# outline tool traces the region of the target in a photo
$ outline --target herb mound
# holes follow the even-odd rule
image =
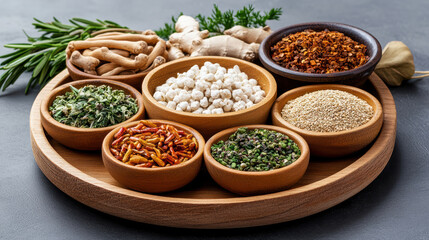
[[[211,147],[211,153],[214,159],[223,165],[233,169],[244,171],[266,171],[280,168],[289,165],[297,160],[302,153],[296,143],[287,136],[281,133],[272,130],[262,129],[255,129],[239,128],[236,132],[229,137],[227,141],[220,141]]]
[[[127,120],[138,112],[138,106],[135,99],[128,95],[127,96],[123,90],[114,90],[109,86],[103,85],[99,86],[89,85],[78,89],[70,85],[71,91],[56,97],[49,109],[52,116],[56,121],[70,126],[84,128],[100,128],[114,125]]]

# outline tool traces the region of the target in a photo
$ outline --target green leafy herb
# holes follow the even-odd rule
[[[225,30],[237,25],[248,27],[261,27],[266,26],[266,22],[269,20],[278,20],[282,13],[282,8],[274,8],[267,12],[261,13],[260,11],[256,11],[252,5],[246,6],[242,9],[235,12],[235,14],[233,10],[228,10],[224,12],[221,11],[215,3],[211,15],[207,17],[199,14],[194,17],[200,22],[200,30],[208,30],[211,36],[219,35],[223,33]],[[174,27],[178,17],[184,14],[181,12],[177,18],[172,17],[172,23],[170,24],[166,23],[163,28],[156,31],[157,35],[167,40],[171,34],[175,32],[175,27]]]
[[[130,96],[125,94],[123,90],[114,90],[109,86],[103,85],[99,86],[90,85],[77,89],[70,85],[71,91],[56,97],[49,109],[52,116],[56,121],[73,127],[90,128],[99,128],[114,125],[125,121],[130,118],[138,112],[138,106],[135,99]]]
[[[236,132],[229,137],[227,141],[220,141],[211,147],[211,153],[214,159],[223,165],[233,169],[244,171],[266,171],[280,168],[289,165],[297,160],[301,156],[301,152],[296,143],[287,136],[281,133],[272,130],[262,129],[254,129],[250,130],[246,128],[239,128]]]
[[[30,37],[24,32],[29,43],[19,43],[7,44],[3,47],[15,49],[12,53],[6,54],[0,57],[5,59],[0,64],[0,70],[5,70],[0,76],[0,87],[3,91],[13,84],[24,71],[34,72],[28,82],[25,92],[26,94],[33,87],[37,85],[43,87],[54,76],[64,69],[66,56],[64,51],[70,41],[77,40],[83,40],[87,38],[101,30],[108,29],[125,29],[127,28],[111,21],[102,21],[97,19],[96,22],[80,18],[74,18],[69,20],[70,24],[64,24],[54,17],[54,21],[45,23],[35,18],[33,25],[38,31],[42,33],[40,37]]]

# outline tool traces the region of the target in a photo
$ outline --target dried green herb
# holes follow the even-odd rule
[[[138,106],[135,99],[128,95],[127,96],[123,90],[114,90],[109,86],[103,85],[99,86],[89,85],[78,89],[70,85],[71,91],[56,97],[49,109],[52,116],[56,121],[73,127],[90,128],[101,128],[117,124],[127,120],[138,112]]]
[[[41,88],[47,84],[53,76],[55,76],[65,68],[65,61],[66,57],[65,50],[69,42],[75,40],[83,40],[96,34],[101,31],[111,31],[126,30],[126,27],[120,25],[114,22],[108,20],[102,21],[97,19],[96,22],[80,18],[75,18],[69,19],[70,24],[64,24],[54,17],[53,22],[43,22],[35,18],[33,25],[41,34],[37,37],[31,37],[26,34],[28,43],[15,43],[3,45],[4,47],[14,49],[13,52],[0,56],[3,60],[0,64],[0,71],[5,70],[0,73],[0,88],[4,91],[10,86],[14,84],[20,75],[25,72],[32,72],[32,76],[28,81],[25,91],[26,95],[33,86],[39,85]],[[135,32],[132,29],[127,31]]]
[[[244,171],[266,171],[280,168],[289,165],[297,160],[301,156],[301,152],[296,143],[287,136],[281,133],[272,130],[262,129],[257,129],[239,128],[236,132],[229,137],[227,141],[220,141],[211,147],[211,153],[214,159],[223,165],[233,169]]]

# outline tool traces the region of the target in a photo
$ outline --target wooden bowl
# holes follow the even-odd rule
[[[103,142],[102,151],[102,156],[104,165],[113,178],[117,180],[121,184],[131,189],[143,192],[152,193],[160,193],[175,190],[184,186],[193,180],[200,171],[205,141],[201,134],[193,128],[175,122],[163,120],[150,120],[150,121],[159,124],[169,124],[180,130],[183,130],[194,135],[198,142],[198,150],[194,157],[183,163],[167,167],[149,168],[142,168],[128,165],[114,158],[110,151],[110,145],[113,141],[113,137],[121,127],[129,127],[136,126],[139,122],[137,121],[125,124],[123,124],[107,134]]]
[[[359,28],[345,24],[328,22],[313,22],[309,23],[304,23],[285,27],[274,32],[270,35],[261,43],[259,51],[260,59],[263,65],[271,72],[286,78],[309,83],[339,83],[351,85],[363,85],[363,84],[375,69],[375,67],[381,58],[382,52],[380,44],[376,38],[369,33]],[[270,48],[282,39],[282,38],[294,33],[303,31],[307,29],[311,29],[317,31],[322,31],[326,29],[343,33],[354,40],[367,46],[367,52],[370,58],[367,63],[357,68],[350,70],[341,72],[326,74],[305,73],[288,69],[281,66],[272,60]]]
[[[277,92],[277,86],[274,77],[267,71],[261,67],[246,61],[234,58],[210,56],[192,57],[176,60],[162,65],[149,73],[145,78],[142,85],[142,91],[144,102],[149,118],[155,118],[173,120],[190,126],[196,129],[207,139],[217,132],[230,127],[251,124],[265,123],[269,115],[270,108],[275,100]],[[165,83],[168,78],[173,77],[177,77],[177,73],[181,73],[187,71],[194,65],[203,66],[206,61],[214,63],[219,63],[222,67],[231,68],[235,65],[239,66],[241,71],[246,73],[249,78],[254,78],[265,92],[266,96],[263,100],[252,107],[241,111],[218,114],[198,114],[185,112],[181,112],[170,109],[157,102],[153,97],[154,92],[156,87]]]
[[[226,140],[240,127],[230,128],[222,131],[216,134],[209,139],[204,149],[204,158],[207,169],[212,178],[222,187],[232,192],[243,195],[252,195],[268,193],[284,190],[290,187],[301,179],[305,172],[309,163],[310,153],[309,148],[305,140],[296,133],[281,127],[268,125],[247,125],[242,127],[246,127],[250,129],[260,128],[272,130],[282,133],[290,137],[298,146],[301,151],[301,155],[296,161],[289,165],[275,170],[257,172],[255,171],[243,171],[232,169],[222,165],[213,158],[211,154],[211,146],[222,140]]]
[[[78,80],[95,79],[101,79],[106,80],[104,79],[112,80],[118,82],[127,84],[137,89],[140,89],[142,82],[144,78],[147,74],[147,72],[142,72],[134,74],[126,75],[105,76],[101,76],[89,74],[84,72],[78,68],[71,64],[68,58],[66,58],[66,66],[71,78],[76,81]]]
[[[304,138],[310,146],[311,154],[315,156],[328,157],[338,157],[347,155],[355,152],[363,148],[373,141],[378,134],[381,128],[383,120],[382,107],[379,101],[373,96],[367,92],[358,88],[350,86],[333,84],[324,84],[322,85],[313,85],[300,87],[289,91],[281,95],[276,101],[272,109],[272,120],[274,125],[286,128],[296,132]],[[346,91],[368,102],[372,107],[374,111],[374,114],[371,120],[364,124],[354,129],[337,132],[318,132],[301,129],[291,124],[282,118],[281,112],[285,104],[290,100],[294,99],[307,93],[324,89],[330,89]]]
[[[102,142],[106,134],[118,126],[118,124],[101,128],[82,128],[70,126],[61,123],[55,120],[49,113],[49,109],[56,97],[70,91],[70,85],[79,88],[88,85],[94,85],[98,86],[103,85],[107,85],[113,88],[122,90],[137,100],[139,108],[138,112],[129,119],[123,122],[124,123],[135,121],[144,117],[145,109],[143,103],[143,99],[140,93],[135,89],[129,85],[117,82],[114,82],[107,80],[89,79],[87,80],[75,81],[60,86],[56,88],[45,98],[41,104],[41,122],[44,128],[48,133],[52,137],[59,142],[64,145],[71,148],[81,150],[97,150],[101,149]]]

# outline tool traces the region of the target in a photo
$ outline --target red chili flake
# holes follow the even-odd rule
[[[279,65],[292,70],[301,72],[325,74],[350,70],[363,65],[369,60],[369,56],[366,54],[367,50],[366,46],[355,41],[339,32],[326,30],[317,32],[310,29],[300,32],[288,35],[271,47],[271,57]]]
[[[161,167],[168,166],[180,163],[184,161],[184,157],[191,158],[195,155],[198,149],[196,149],[193,135],[167,124],[158,124],[143,119],[136,127],[128,128],[121,128],[114,136],[114,141],[112,142],[110,150],[117,159],[131,165],[141,167]]]

